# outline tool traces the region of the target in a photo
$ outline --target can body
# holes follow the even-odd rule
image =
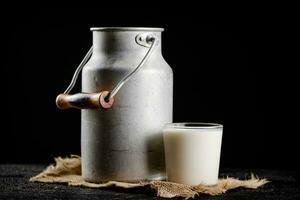
[[[81,111],[81,141],[82,173],[84,180],[92,182],[99,182],[112,180],[123,181],[156,180],[165,178],[165,168],[162,131],[164,124],[172,122],[173,88],[173,74],[171,68],[165,61],[162,56],[160,42],[144,65],[121,89],[116,95],[114,104],[111,109],[86,109]],[[116,84],[127,74],[131,72],[139,63],[143,58],[148,50],[148,48],[140,45],[134,40],[137,34],[148,32],[155,35],[160,39],[161,35],[161,29],[150,29],[121,28],[113,30],[100,29],[93,30],[93,46],[94,48],[92,57],[83,69],[82,76],[82,92],[92,93],[93,92],[99,92],[104,90],[111,91]]]

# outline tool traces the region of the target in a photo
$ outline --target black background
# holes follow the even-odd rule
[[[269,114],[267,97],[269,90],[265,74],[268,73],[268,66],[261,57],[271,56],[265,41],[274,36],[270,33],[269,25],[276,22],[277,17],[273,15],[264,16],[253,10],[249,12],[241,8],[238,12],[226,8],[205,13],[190,6],[175,10],[170,7],[158,12],[150,7],[130,10],[100,7],[89,5],[89,9],[47,7],[19,9],[8,8],[8,12],[2,13],[2,50],[4,56],[1,71],[2,96],[1,101],[2,109],[0,151],[0,163],[50,163],[55,156],[65,156],[71,154],[80,154],[80,112],[76,110],[60,111],[55,106],[55,97],[67,87],[75,69],[91,45],[92,37],[89,27],[118,26],[161,27],[165,28],[162,40],[163,56],[172,68],[174,73],[174,122],[187,121],[215,122],[224,124],[221,167],[252,168],[274,168],[295,169],[299,166],[295,158],[296,147],[290,135],[291,145],[284,144],[286,140],[269,128],[279,125],[275,122],[270,123],[268,119]],[[74,90],[80,91],[80,80]]]

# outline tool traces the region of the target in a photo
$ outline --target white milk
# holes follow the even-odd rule
[[[203,184],[208,185],[213,185],[217,184],[218,178],[221,146],[222,134],[222,124],[217,127],[208,126],[208,128],[202,127],[180,127],[180,123],[178,127],[166,127],[164,130],[164,140],[166,167],[167,177],[168,181],[193,185]]]

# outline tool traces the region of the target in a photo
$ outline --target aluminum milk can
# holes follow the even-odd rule
[[[65,92],[57,97],[56,102],[59,108],[64,109],[73,107],[81,109],[81,141],[82,175],[86,181],[95,182],[100,182],[112,180],[123,181],[156,180],[165,179],[165,168],[163,146],[162,129],[165,124],[172,122],[173,90],[173,75],[172,70],[161,55],[161,38],[162,28],[109,27],[100,28],[91,28],[93,35],[93,45],[75,72],[71,83]],[[82,93],[69,94],[76,80],[82,68]]]

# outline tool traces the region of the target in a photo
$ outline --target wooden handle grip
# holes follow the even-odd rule
[[[115,100],[111,97],[108,102],[104,98],[110,93],[107,91],[102,91],[104,92],[96,93],[80,93],[69,95],[71,94],[59,94],[56,99],[56,104],[59,109],[65,109],[72,108],[83,109],[104,108],[110,108]]]

